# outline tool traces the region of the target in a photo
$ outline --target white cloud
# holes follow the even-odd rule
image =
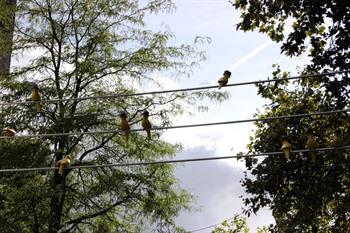
[[[206,162],[187,163],[177,167],[176,175],[180,180],[182,186],[195,196],[197,197],[195,204],[194,202],[195,209],[200,209],[200,211],[195,211],[190,213],[186,212],[182,212],[178,218],[177,223],[185,227],[186,230],[192,230],[204,227],[221,222],[231,217],[235,214],[241,214],[243,205],[240,195],[246,195],[239,182],[243,177],[243,168],[234,167],[232,163],[221,163],[217,161],[204,161]],[[267,225],[273,222],[270,210],[266,209],[249,219],[249,226],[253,230],[260,226]],[[214,150],[208,150],[203,147],[198,147],[189,149],[179,154],[179,157],[187,157],[188,154],[212,154]],[[200,232],[210,232],[209,228]]]

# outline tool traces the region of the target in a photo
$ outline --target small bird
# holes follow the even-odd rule
[[[305,148],[310,150],[311,158],[312,163],[315,164],[316,162],[316,152],[312,150],[314,150],[317,149],[319,146],[318,142],[315,140],[315,136],[312,130],[308,130],[306,133],[307,137],[307,140]]]
[[[151,133],[150,128],[151,130],[152,126],[149,120],[148,121],[149,113],[146,109],[143,113],[143,116],[141,124],[144,130],[146,130],[148,138],[149,139],[151,139]]]
[[[4,128],[2,131],[1,136],[5,137],[6,141],[8,141],[14,138],[16,134],[16,131],[14,129],[8,128]]]
[[[343,145],[344,141],[343,142],[342,134],[340,129],[336,129],[334,133],[334,137],[331,143],[331,145],[335,147],[339,147]]]
[[[59,170],[58,172],[62,177],[64,173],[64,169],[69,167],[69,166],[71,162],[71,156],[69,155],[65,155],[64,158],[58,161],[57,160],[56,166],[59,166]]]
[[[281,149],[283,152],[285,156],[288,161],[290,160],[290,154],[292,146],[289,142],[287,138],[283,138],[282,140],[282,144]]]
[[[123,130],[125,134],[125,138],[126,142],[128,142],[130,130],[130,127],[127,120],[127,116],[125,112],[123,112],[119,114],[120,118],[120,126],[121,130]]]
[[[342,135],[342,133],[340,129],[336,129],[335,131],[333,140],[331,142],[331,146],[336,147],[340,147],[344,145],[344,141]],[[336,154],[340,157],[342,153],[342,150],[340,149],[336,149]]]
[[[33,84],[32,93],[32,101],[38,102],[36,104],[35,102],[36,110],[38,113],[42,112],[42,105],[40,101],[41,101],[41,98],[39,93],[39,89],[37,84]]]
[[[227,70],[225,70],[223,74],[223,78],[222,76],[218,81],[219,87],[220,90],[223,86],[226,86],[231,75],[231,72]]]

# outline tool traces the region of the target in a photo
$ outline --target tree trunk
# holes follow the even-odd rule
[[[49,219],[48,233],[56,233],[59,231],[60,227],[62,213],[66,190],[65,178],[63,178],[58,174],[56,169],[54,176],[54,178],[52,182],[51,191],[50,212],[51,213]]]
[[[11,57],[13,41],[13,37],[15,16],[15,9],[17,0],[1,0],[1,10],[2,12],[0,18],[0,78],[7,77],[10,71]]]
[[[58,170],[55,170],[54,174],[52,178],[51,187],[50,213],[48,225],[48,233],[56,233],[59,231],[60,227],[61,220],[63,207],[65,199],[66,189],[65,176],[62,176],[58,174]],[[56,152],[55,157],[55,164],[61,159],[63,158],[62,150],[63,152],[66,144],[66,138],[61,138],[59,141],[58,152]],[[64,132],[63,128],[62,128],[58,131],[60,132]]]

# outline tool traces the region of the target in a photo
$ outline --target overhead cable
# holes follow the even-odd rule
[[[264,122],[272,120],[283,119],[294,118],[298,118],[311,116],[324,115],[345,112],[349,112],[350,108],[339,110],[335,110],[319,112],[307,113],[288,115],[277,116],[262,118],[256,118],[239,120],[231,121],[217,122],[197,124],[180,125],[176,126],[156,127],[151,128],[150,130],[163,130],[183,128],[197,127],[210,126],[218,125],[233,124],[253,122]],[[121,133],[126,131],[118,129],[114,130],[108,130],[94,131],[78,132],[56,133],[41,134],[29,135],[17,135],[13,138],[22,138],[45,137],[69,136],[76,135],[92,135],[116,133]],[[131,129],[127,131],[144,131],[144,129]],[[0,139],[10,138],[5,136],[1,136]]]
[[[7,102],[0,102],[0,105],[22,105],[38,103],[38,102],[45,103],[53,103],[71,101],[81,101],[95,99],[104,99],[117,98],[135,96],[149,95],[158,94],[168,93],[181,92],[201,90],[218,88],[218,85],[214,85],[212,86],[208,86],[198,87],[179,89],[167,90],[155,91],[135,93],[117,94],[110,95],[92,96],[83,97],[75,98],[67,98],[47,100],[35,101],[29,101]],[[317,77],[345,73],[349,73],[350,70],[346,70],[344,71],[340,71],[328,72],[317,74],[307,74],[303,75],[277,79],[272,79],[253,81],[228,84],[227,83],[226,87],[240,86],[247,85],[253,85],[261,83],[265,83],[281,81],[299,79],[311,77]]]
[[[252,154],[240,154],[229,156],[208,157],[194,158],[183,159],[171,160],[156,161],[142,162],[118,163],[109,164],[89,165],[82,165],[72,166],[67,169],[92,169],[110,167],[117,167],[140,166],[144,166],[162,164],[167,164],[182,163],[191,162],[208,161],[215,160],[234,159],[238,159],[250,157],[259,157],[274,156],[284,154],[283,152],[279,151],[277,152],[271,152]],[[0,169],[0,172],[23,172],[36,171],[53,170],[57,170],[59,167],[38,167],[36,168],[20,168]],[[338,147],[329,147],[319,148],[312,150],[306,149],[292,150],[291,153],[296,153],[324,151],[328,151],[338,149],[349,149],[350,145],[346,146]]]
[[[204,227],[189,231],[186,231],[186,233],[192,233],[200,231],[205,230],[216,227],[222,224],[222,222],[220,223],[214,224]],[[223,222],[225,221],[229,221],[233,219],[233,217],[228,219],[223,220]]]

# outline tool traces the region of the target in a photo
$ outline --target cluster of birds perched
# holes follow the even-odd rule
[[[305,147],[307,149],[310,151],[311,161],[314,164],[316,164],[316,149],[319,148],[319,143],[316,141],[314,132],[310,129],[306,132],[307,139]],[[340,129],[336,129],[332,140],[329,145],[335,147],[335,148],[344,146],[344,141],[342,135],[342,133]],[[291,144],[285,136],[282,140],[282,144],[281,149],[286,157],[287,161],[290,161],[290,154],[292,150],[292,146]],[[341,149],[336,149],[337,156],[341,156]]]
[[[310,151],[311,158],[311,162],[316,165],[316,149],[319,148],[319,143],[316,141],[314,132],[310,129],[306,132],[307,139],[305,147],[307,149]],[[340,147],[344,146],[344,141],[342,137],[342,134],[340,129],[336,129],[333,140],[331,141],[330,145],[334,147]],[[282,139],[282,144],[281,149],[286,157],[287,161],[290,161],[290,154],[292,150],[292,146],[290,142],[288,140],[286,137]],[[222,86],[226,86],[231,75],[231,71],[225,70],[222,77],[218,80],[219,88],[220,90]],[[340,156],[341,156],[341,149],[336,149],[336,153]]]
[[[128,142],[129,138],[130,126],[127,120],[127,115],[125,112],[121,112],[119,115],[120,119],[120,128],[123,132],[124,130],[125,138],[126,142]],[[147,133],[147,136],[150,140],[151,138],[151,130],[152,126],[148,118],[149,118],[149,113],[146,109],[143,113],[143,117],[141,123],[141,124],[143,128]]]
[[[34,83],[32,89],[31,98],[35,105],[37,113],[43,113],[43,106],[41,97],[39,91],[38,85]],[[129,140],[130,126],[127,119],[127,115],[124,111],[119,114],[120,120],[120,128],[124,133],[125,137],[125,141],[128,142]],[[149,120],[150,113],[146,109],[143,114],[142,122],[141,120],[141,125],[147,134],[147,138],[151,140],[151,133],[152,125]],[[68,168],[70,164],[72,159],[70,155],[65,155],[62,160],[57,161],[56,165],[60,168],[58,172],[62,177],[64,174],[64,169]],[[222,87],[227,85],[228,81],[231,76],[231,71],[225,70],[222,77],[218,81],[218,88],[221,89]],[[16,130],[9,128],[5,128],[2,132],[1,136],[5,138],[6,140],[10,140],[14,138],[16,134]]]
[[[71,162],[71,156],[69,155],[65,155],[64,158],[58,161],[57,160],[56,166],[60,167],[58,172],[62,177],[64,174],[64,169],[69,167],[69,166]],[[14,138],[16,134],[16,132],[14,129],[8,128],[6,128],[2,130],[1,136],[5,138],[5,140],[9,141],[10,140]]]
[[[125,138],[127,142],[129,138],[129,136],[130,127],[127,120],[127,116],[125,112],[121,112],[119,116],[120,116],[120,126],[121,130],[123,130],[125,134]],[[149,113],[146,109],[143,113],[143,117],[141,123],[142,126],[144,130],[146,130],[148,138],[150,139],[151,137],[151,133],[150,131],[152,127],[150,121],[148,120],[149,114]],[[231,72],[227,70],[225,70],[222,77],[218,80],[219,89],[220,89],[224,86],[226,86],[231,75]]]
[[[121,130],[123,130],[125,134],[125,138],[126,142],[128,142],[130,129],[130,126],[127,120],[127,116],[125,112],[123,112],[119,115],[121,120],[120,122],[120,126]],[[68,154],[69,155],[65,155],[64,158],[58,161],[57,160],[56,166],[60,167],[59,168],[58,173],[59,174],[63,177],[65,169],[69,167],[70,164],[72,159],[70,155]],[[143,113],[143,118],[141,123],[144,130],[146,130],[148,138],[151,139],[151,131],[150,133],[151,127],[152,127],[150,121],[148,120],[149,114],[149,113],[146,109]]]
[[[37,113],[42,113],[43,109],[42,100],[39,92],[39,88],[37,84],[33,84],[31,98],[32,100],[35,104],[35,106]],[[129,140],[130,126],[127,120],[127,116],[125,112],[121,112],[119,115],[120,119],[120,128],[123,132],[124,131],[126,143]],[[149,118],[150,113],[146,110],[143,112],[143,116],[141,124],[143,128],[147,133],[147,137],[151,140],[151,130],[152,126],[148,118]],[[65,155],[63,159],[57,161],[56,166],[59,166],[59,170],[58,172],[62,177],[64,174],[64,169],[69,167],[70,164],[72,159],[70,155]],[[5,128],[2,132],[1,136],[5,138],[6,140],[10,140],[14,138],[16,134],[15,130],[11,128]]]
[[[315,136],[312,130],[309,130],[306,132],[307,140],[305,147],[307,149],[310,151],[311,159],[312,163],[316,164],[316,149],[319,148],[319,143],[316,141]],[[41,101],[41,97],[39,93],[39,89],[37,84],[33,84],[31,99],[35,103],[35,107],[38,114],[43,112],[43,106]],[[125,141],[128,142],[129,140],[130,126],[127,119],[127,115],[124,111],[119,114],[120,120],[120,128],[123,132],[125,137]],[[142,115],[142,119],[141,124],[142,128],[147,132],[147,138],[151,140],[151,133],[152,125],[149,120],[150,113],[146,109]],[[64,174],[64,169],[68,168],[70,164],[72,159],[70,155],[65,155],[62,160],[57,161],[56,165],[60,168],[58,172],[62,177]],[[282,144],[281,149],[286,157],[287,161],[290,161],[290,156],[292,149],[292,145],[285,136],[282,140]],[[344,145],[340,129],[336,129],[333,140],[331,143],[331,146],[340,147]],[[218,88],[220,89],[227,85],[228,81],[231,76],[231,71],[225,70],[222,77],[218,81]],[[14,138],[16,134],[16,130],[9,128],[4,128],[1,135],[6,140],[10,140]],[[340,149],[336,149],[337,154],[341,153]]]
[[[38,114],[43,112],[43,105],[41,101],[42,101],[39,91],[39,89],[38,85],[34,83],[32,89],[31,99],[35,103],[35,107]],[[121,112],[119,115],[120,119],[121,119],[120,123],[120,127],[124,132],[125,130],[125,137],[127,142],[128,140],[130,127],[127,120],[127,116],[125,112]],[[144,130],[146,130],[148,138],[151,138],[151,133],[150,131],[152,127],[151,124],[148,119],[149,115],[149,113],[146,109],[143,113],[143,118],[141,124]],[[218,85],[220,90],[223,86],[227,86],[228,80],[231,76],[231,72],[227,70],[225,70],[222,77],[218,80]],[[13,129],[8,128],[3,130],[2,136],[6,137],[7,138],[11,138],[15,136],[16,132],[14,129]]]

